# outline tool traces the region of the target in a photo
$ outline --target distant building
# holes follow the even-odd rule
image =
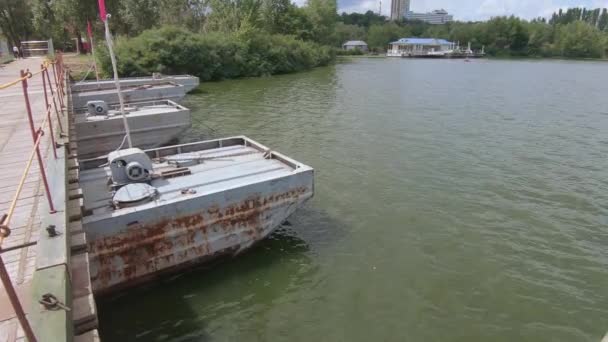
[[[402,19],[405,15],[406,13],[410,11],[410,0],[392,0],[391,5],[391,14],[390,19],[393,20],[398,20]]]
[[[405,14],[405,19],[410,20],[420,20],[426,22],[430,24],[434,24],[438,25],[453,21],[453,15],[448,14],[447,10],[442,9],[438,10],[435,10],[431,12],[427,13],[419,13],[408,11]]]
[[[441,55],[454,50],[455,44],[444,39],[426,38],[402,38],[389,44],[389,48],[387,52],[387,56],[392,57],[413,57],[420,56]]]
[[[355,50],[357,49],[367,53],[368,50],[368,46],[366,42],[362,41],[346,41],[342,46],[343,50]]]

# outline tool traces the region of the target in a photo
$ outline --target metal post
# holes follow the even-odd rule
[[[16,292],[11,281],[5,265],[3,261],[1,254],[0,256],[0,277],[3,285],[13,308],[23,330],[28,341],[29,342],[38,342],[29,323],[27,319]]]
[[[47,43],[47,54],[52,56],[53,54],[54,56],[54,46],[52,38],[50,38]]]
[[[61,56],[57,56],[56,60],[58,75],[57,74],[59,84],[58,85],[58,93],[62,98],[64,94],[63,89],[63,83],[64,77],[63,79],[64,74],[63,65],[62,66]]]
[[[49,88],[50,89],[54,107],[55,109],[58,120],[60,131],[62,133],[64,132],[61,120],[59,116],[59,111],[55,98],[55,94],[52,85],[48,69],[48,66],[44,73],[46,73],[46,77],[48,82]],[[62,114],[63,116],[63,110],[62,112],[61,110]]]
[[[59,82],[58,84],[58,82],[56,68],[55,63],[52,64],[53,68],[54,79],[55,83],[57,89],[58,87]]]
[[[63,60],[63,55],[60,53],[58,56],[60,71],[60,78],[61,82],[60,83],[61,94],[62,100],[65,95],[65,70]]]
[[[49,126],[49,130],[51,138],[53,154],[54,154],[54,158],[57,159],[57,156],[55,140],[53,127],[53,123],[51,119],[50,111],[50,107],[48,99],[47,89],[46,86],[45,69],[44,65],[41,65],[41,71],[42,69],[41,76],[43,81],[43,85],[45,104],[47,118]]]
[[[35,129],[27,88],[28,88],[26,74],[22,69],[21,71],[22,85],[27,114],[28,114],[28,118],[34,143],[36,143],[37,138],[38,134]],[[37,157],[42,179],[44,184],[45,190],[49,204],[49,208],[51,213],[55,213],[56,211],[53,205],[49,186],[44,168],[44,166],[39,147],[36,147],[36,151]]]

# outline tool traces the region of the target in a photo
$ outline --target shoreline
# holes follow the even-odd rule
[[[475,59],[498,60],[538,60],[536,61],[548,60],[578,61],[601,62],[608,62],[608,58],[590,58],[558,57],[548,57],[526,56],[486,56],[488,57],[474,58]],[[337,55],[335,59],[360,58],[404,58],[402,57],[389,57],[385,55]],[[423,58],[407,58],[410,59],[425,59]],[[443,58],[446,59],[451,59],[449,58]]]

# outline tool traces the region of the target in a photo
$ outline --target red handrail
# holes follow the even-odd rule
[[[8,212],[0,218],[0,278],[27,339],[31,342],[37,341],[17,295],[1,256],[3,242],[10,233],[10,223],[35,156],[36,156],[51,214],[56,212],[48,182],[46,173],[40,150],[40,146],[46,125],[48,125],[54,158],[57,159],[57,146],[55,139],[51,112],[54,107],[60,130],[63,134],[63,128],[61,122],[62,111],[65,106],[63,99],[65,92],[65,72],[62,55],[58,52],[54,61],[47,61],[41,65],[40,71],[32,73],[28,70],[20,72],[20,77],[10,82],[0,85],[0,90],[8,88],[21,83],[23,91],[24,100],[33,142],[31,153],[12,200]],[[28,88],[28,79],[41,73],[45,100],[45,114],[42,122],[37,128],[34,122],[32,109],[30,103]],[[53,88],[49,72],[52,65],[55,90]],[[56,94],[61,107],[57,107]],[[49,92],[52,99],[53,107],[49,98]]]

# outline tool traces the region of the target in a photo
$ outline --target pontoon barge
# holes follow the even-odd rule
[[[221,255],[234,255],[246,249],[267,236],[314,194],[313,169],[268,148],[244,136],[228,138],[147,150],[127,149],[112,153],[106,158],[81,161],[80,183],[84,194],[83,227],[87,235],[93,291],[98,294],[133,285],[152,277]]]

